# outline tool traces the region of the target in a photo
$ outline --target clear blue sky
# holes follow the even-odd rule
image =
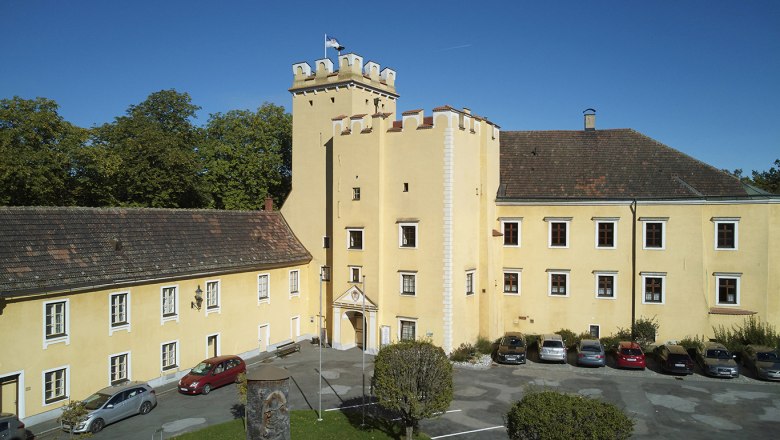
[[[348,51],[396,70],[400,111],[444,105],[466,107],[500,125],[505,130],[582,129],[582,110],[591,107],[597,109],[597,128],[632,128],[721,169],[767,170],[780,155],[780,1],[511,1],[409,1],[362,2],[320,1],[74,1],[0,0],[0,98],[43,96],[57,101],[64,119],[84,127],[110,122],[155,91],[172,88],[189,93],[202,110],[196,123],[204,124],[211,113],[255,108],[267,101],[290,108],[291,63],[322,58],[324,33],[335,35]]]

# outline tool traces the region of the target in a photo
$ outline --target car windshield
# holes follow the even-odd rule
[[[778,354],[774,352],[758,352],[757,355],[757,359],[760,361],[776,361],[780,360],[780,356],[778,356]]]
[[[543,347],[550,348],[563,348],[563,345],[562,341],[552,340],[547,340],[549,341],[544,341],[543,346]]]
[[[111,396],[106,394],[97,393],[88,397],[82,402],[87,410],[95,410],[101,407],[108,401]]]
[[[205,362],[201,362],[189,372],[192,374],[202,376],[207,374],[210,370],[212,366],[211,364]]]
[[[599,346],[593,345],[584,345],[581,347],[581,351],[596,352],[600,352],[601,350]]]
[[[504,345],[511,347],[523,347],[525,344],[523,340],[519,338],[513,337],[509,338],[505,338],[503,346]]]
[[[630,348],[623,348],[625,349],[621,349],[621,353],[625,355],[629,355],[636,356],[643,354],[642,353],[640,349]]]
[[[724,350],[714,349],[712,350],[707,350],[706,355],[707,358],[718,359],[731,359],[731,355],[728,351]]]

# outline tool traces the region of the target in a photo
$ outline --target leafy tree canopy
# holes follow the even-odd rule
[[[760,172],[756,171],[752,171],[752,180],[754,185],[773,194],[780,194],[780,159],[776,159],[774,162],[774,166],[767,171]]]

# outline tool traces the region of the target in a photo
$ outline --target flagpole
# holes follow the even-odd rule
[[[365,362],[366,340],[367,342],[366,333],[366,326],[367,322],[365,312],[365,301],[366,297],[365,282],[366,277],[367,276],[363,275],[362,280],[362,286],[363,290],[362,299],[362,317],[363,321],[362,325],[363,329],[361,336],[363,340],[361,346],[362,344],[362,404],[362,420],[361,427],[365,427],[365,408],[366,404],[365,385]]]

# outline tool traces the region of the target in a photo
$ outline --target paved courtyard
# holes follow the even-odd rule
[[[597,369],[578,368],[569,364],[542,364],[532,360],[523,366],[494,365],[486,370],[456,368],[454,374],[455,388],[454,399],[448,412],[440,417],[422,422],[421,429],[434,438],[473,439],[507,439],[503,417],[513,402],[519,400],[528,388],[551,389],[601,398],[620,407],[636,420],[635,439],[696,439],[766,437],[780,429],[780,383],[761,382],[744,375],[737,379],[714,379],[701,376],[676,377],[660,374],[653,363],[646,371],[624,371],[609,367]],[[173,386],[158,389],[159,404],[150,414],[131,418],[109,426],[93,438],[124,439],[170,438],[174,435],[233,419],[237,413],[237,396],[234,385],[215,390],[207,396],[187,396],[178,394]],[[359,412],[362,401],[363,377],[362,353],[357,350],[339,351],[325,348],[323,356],[322,408],[327,412],[347,406]],[[250,369],[268,364],[287,369],[291,375],[290,405],[292,409],[317,409],[319,404],[318,348],[304,341],[301,352],[283,358],[249,359]],[[53,422],[30,427],[39,439],[64,438]],[[365,355],[366,393],[373,370],[373,356]]]

